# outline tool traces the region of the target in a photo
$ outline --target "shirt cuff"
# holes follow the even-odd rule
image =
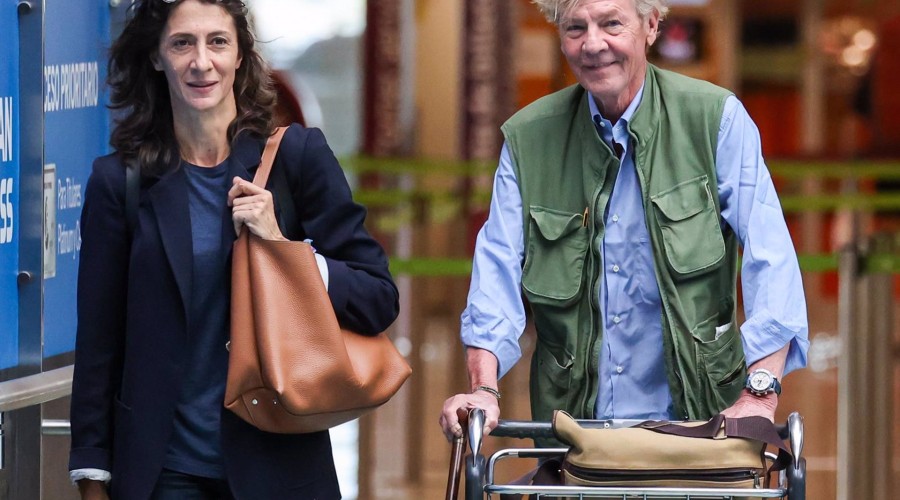
[[[84,469],[77,469],[70,471],[70,479],[73,485],[77,483],[77,481],[85,479],[90,480],[101,481],[108,483],[111,479],[111,473],[105,470],[90,468],[86,468]]]
[[[326,291],[328,290],[329,282],[329,272],[326,259],[319,253],[314,254],[319,271],[325,286]]]
[[[508,325],[501,321],[492,321],[485,325],[478,325],[479,321],[473,321],[473,314],[478,314],[477,308],[473,303],[461,314],[461,339],[464,346],[477,348],[486,350],[494,354],[498,361],[498,380],[502,378],[516,363],[522,356],[516,332],[512,331]]]
[[[772,319],[761,318],[757,316],[749,319],[742,325],[741,332],[746,361],[748,366],[771,354],[775,353],[790,342],[790,346],[782,377],[796,369],[805,367],[807,363],[807,354],[809,346],[808,335],[808,328],[805,324],[796,328],[787,327]]]

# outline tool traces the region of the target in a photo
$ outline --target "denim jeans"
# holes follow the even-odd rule
[[[182,473],[163,468],[161,473],[151,496],[151,500],[234,500],[226,480],[212,479]]]

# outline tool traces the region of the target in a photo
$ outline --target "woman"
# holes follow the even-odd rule
[[[273,200],[272,194],[251,184],[266,137],[271,134],[274,97],[265,63],[256,51],[244,4],[237,0],[142,0],[111,52],[109,79],[112,108],[124,111],[110,138],[116,153],[96,159],[86,190],[81,226],[83,242],[78,291],[78,326],[71,416],[72,428],[71,473],[84,498],[161,499],[292,499],[340,498],[328,432],[281,436],[258,431],[222,407],[227,367],[230,250],[241,225],[264,239],[285,239],[277,222],[276,207],[292,203],[298,224],[285,230],[291,240],[312,239],[331,301],[342,326],[367,335],[385,330],[398,314],[398,298],[383,251],[364,229],[365,209],[353,203],[346,179],[320,131],[292,125],[282,141],[269,183],[286,182],[292,199]],[[131,228],[125,207],[125,164],[139,164],[142,179],[136,220]]]

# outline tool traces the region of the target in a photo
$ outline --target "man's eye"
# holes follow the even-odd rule
[[[187,40],[183,39],[177,39],[172,42],[172,46],[175,48],[183,48],[189,46],[189,42]]]
[[[212,45],[223,46],[228,45],[228,41],[226,38],[222,37],[215,37],[211,42]]]

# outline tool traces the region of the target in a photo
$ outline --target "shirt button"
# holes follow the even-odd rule
[[[616,372],[620,374],[623,373],[624,369],[622,366],[617,366],[616,368]]]
[[[614,216],[613,214],[612,221],[614,222],[618,222],[619,218],[619,217],[616,213]]]
[[[618,265],[614,265],[612,268],[613,272],[618,273],[620,269]]]
[[[615,316],[613,319],[613,321],[615,324],[619,324],[621,322],[621,318],[619,316]]]
[[[605,122],[604,121],[600,121],[599,125],[601,126],[599,127],[605,128],[606,126]]]

